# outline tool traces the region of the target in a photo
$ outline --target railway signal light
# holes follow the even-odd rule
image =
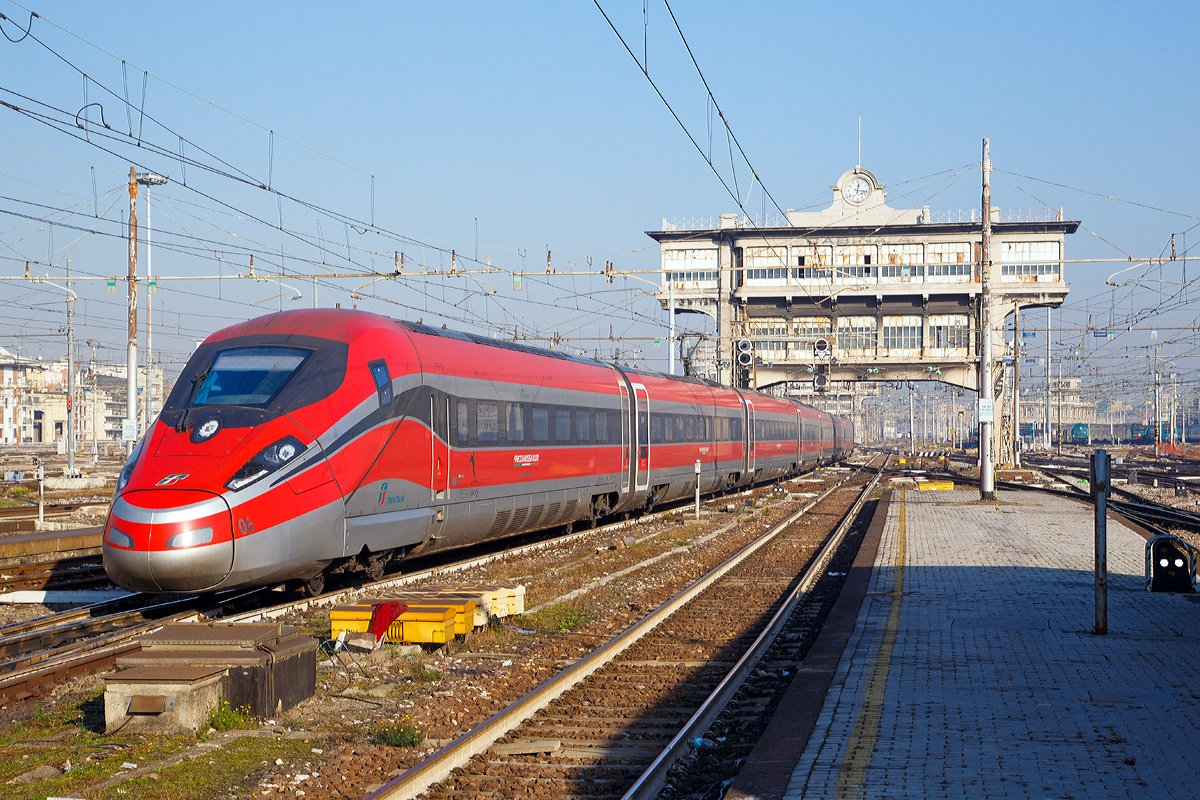
[[[830,345],[827,339],[819,338],[813,343],[813,352],[816,357],[827,357],[831,354]]]
[[[737,342],[737,362],[739,366],[748,367],[753,364],[753,343],[748,339],[742,339]]]

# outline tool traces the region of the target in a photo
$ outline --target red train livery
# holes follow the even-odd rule
[[[842,459],[854,448],[852,424],[789,400],[625,367],[567,354],[349,310],[310,310],[266,315],[212,334],[192,355],[154,425],[138,444],[120,475],[103,536],[104,563],[110,577],[125,588],[155,592],[210,591],[291,581],[306,592],[320,591],[326,575],[345,570],[380,576],[388,561],[553,526],[594,523],[605,516],[640,512],[694,494],[736,489]]]

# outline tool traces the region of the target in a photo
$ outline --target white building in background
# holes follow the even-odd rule
[[[936,380],[971,389],[976,388],[979,344],[982,220],[978,210],[894,209],[885,204],[885,187],[870,171],[857,167],[845,172],[832,187],[832,205],[819,212],[796,212],[754,220],[732,214],[672,221],[664,219],[662,230],[646,232],[661,245],[661,287],[657,296],[664,308],[673,303],[677,313],[702,313],[715,319],[716,348],[712,363],[695,371],[717,375],[721,383],[766,386],[789,382],[813,383],[819,372],[832,386],[838,382]],[[992,209],[993,353],[1005,353],[1001,322],[1015,307],[1060,306],[1068,293],[1063,273],[1064,237],[1078,229],[1079,222],[1065,220],[1060,209]],[[753,344],[752,368],[738,372],[737,343],[745,338]],[[813,347],[821,340],[829,346],[820,353]]]
[[[19,357],[0,346],[0,445],[53,444],[67,438],[68,370],[66,359],[50,362]],[[81,445],[92,440],[109,441],[120,439],[125,411],[125,366],[98,367],[94,373],[86,362],[80,361],[76,366],[74,407],[76,411],[76,441]],[[151,379],[153,409],[160,409],[163,401],[163,374],[160,367],[153,367]],[[144,391],[139,388],[139,408]]]

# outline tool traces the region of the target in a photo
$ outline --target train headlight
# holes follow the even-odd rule
[[[193,429],[189,439],[194,443],[201,443],[211,438],[217,433],[221,426],[221,422],[219,418],[215,417],[210,417]]]
[[[293,436],[287,436],[263,449],[238,470],[224,486],[233,491],[241,490],[290,462],[308,448]]]
[[[107,538],[108,542],[113,545],[124,548],[133,548],[135,543],[133,537],[119,530],[115,527],[110,526]]]
[[[128,483],[131,478],[133,471],[140,456],[145,442],[149,436],[145,435],[136,445],[127,461],[123,467],[118,477],[115,493],[119,495]]]
[[[213,527],[205,527],[183,533],[174,535],[167,540],[166,545],[169,548],[185,548],[210,543],[213,538]]]

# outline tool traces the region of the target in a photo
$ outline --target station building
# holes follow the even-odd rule
[[[858,166],[843,173],[832,188],[832,203],[823,210],[756,219],[733,214],[662,222],[662,230],[646,232],[661,245],[661,286],[656,298],[677,313],[700,313],[714,318],[716,339],[710,360],[691,364],[693,371],[727,385],[737,384],[807,396],[845,398],[848,406],[866,382],[932,380],[977,390],[983,222],[979,210],[898,209],[887,205],[885,186],[869,171]],[[1068,293],[1063,268],[1065,235],[1075,232],[1080,223],[1064,219],[1062,209],[993,209],[991,268],[993,355],[999,362],[1007,355],[1002,323],[1015,307],[1060,307]],[[738,370],[739,345],[752,351],[749,368]],[[1004,370],[996,369],[998,386]]]

